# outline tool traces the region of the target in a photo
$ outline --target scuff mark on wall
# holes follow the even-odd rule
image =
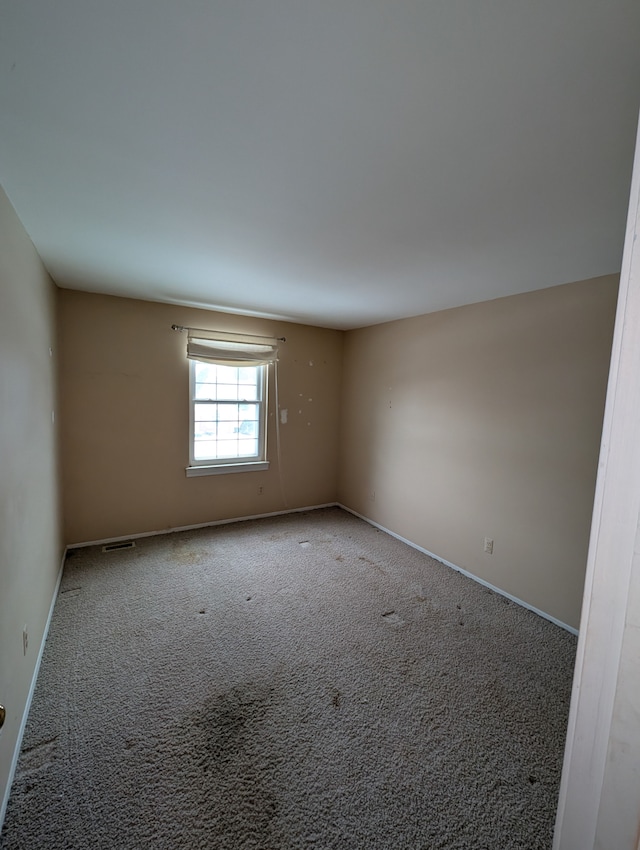
[[[282,425],[287,424],[288,418],[288,409],[281,409],[280,412],[280,419]]]

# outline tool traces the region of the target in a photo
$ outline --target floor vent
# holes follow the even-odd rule
[[[132,539],[131,541],[116,542],[108,544],[102,546],[102,552],[107,552],[126,549],[134,548],[136,544]]]

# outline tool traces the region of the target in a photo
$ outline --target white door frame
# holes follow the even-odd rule
[[[600,846],[618,850],[637,850],[637,836],[627,848],[610,842],[613,838],[598,834],[598,822],[607,762],[632,572],[638,568],[634,552],[640,512],[640,133],[636,148],[603,429],[572,697],[553,849],[558,850],[591,850]],[[638,788],[629,788],[629,793],[639,796],[634,815],[640,814],[640,794]],[[627,834],[621,823],[621,834]],[[640,738],[640,728],[634,734]]]

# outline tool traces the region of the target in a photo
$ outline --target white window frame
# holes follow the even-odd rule
[[[267,421],[268,399],[268,364],[251,364],[251,368],[259,369],[258,400],[248,399],[247,403],[257,403],[259,407],[259,414],[258,455],[245,458],[216,458],[197,460],[194,456],[195,412],[195,401],[202,401],[195,398],[195,378],[196,360],[189,360],[189,465],[186,469],[187,477],[267,470],[270,466],[267,457]],[[238,403],[232,401],[228,403]]]

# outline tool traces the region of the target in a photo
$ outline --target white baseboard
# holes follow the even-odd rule
[[[339,507],[415,549],[462,574],[498,594],[544,618],[574,635],[578,636],[578,630],[564,623],[558,619],[480,578],[472,573],[407,539],[352,509],[338,502]]]
[[[25,706],[23,712],[7,782],[2,798],[2,802],[0,806],[0,833],[2,830],[7,806],[17,766],[26,725],[38,677],[44,649],[50,626],[63,572],[67,550],[66,546],[61,559],[60,566],[47,617],[38,653]]]
[[[147,537],[192,530],[209,527],[278,516],[333,507],[342,507],[335,502],[283,510],[253,515],[243,516],[177,527],[173,527],[157,530],[97,540],[74,543],[67,545],[68,550],[125,541]]]

